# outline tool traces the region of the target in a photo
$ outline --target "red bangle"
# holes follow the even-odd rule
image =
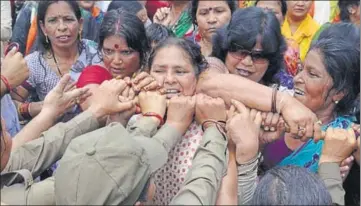
[[[1,79],[5,85],[9,93],[11,91],[11,87],[8,81],[5,76],[1,75]]]
[[[19,113],[24,119],[28,120],[32,118],[29,112],[29,109],[30,103],[26,102],[25,103],[21,103],[18,108]]]
[[[160,121],[160,125],[163,125],[164,123],[163,117],[160,115],[156,113],[152,112],[148,112],[142,115],[144,116],[151,117],[155,117]]]

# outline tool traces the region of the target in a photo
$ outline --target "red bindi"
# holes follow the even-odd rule
[[[119,45],[117,44],[115,44],[114,47],[115,49],[119,49]]]

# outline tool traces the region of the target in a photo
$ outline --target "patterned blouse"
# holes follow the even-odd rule
[[[50,67],[42,56],[40,52],[36,51],[25,57],[25,59],[27,62],[30,74],[27,82],[32,88],[27,90],[35,89],[35,94],[31,94],[42,102],[49,91],[54,88],[60,79],[60,78]],[[102,62],[97,54],[97,50],[92,41],[83,39],[81,42],[83,45],[82,50],[76,62],[72,66],[70,73],[71,77],[73,81],[77,81],[79,76],[82,71],[86,66],[98,64],[102,64]]]

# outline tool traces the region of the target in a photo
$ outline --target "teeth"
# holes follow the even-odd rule
[[[294,92],[298,95],[304,95],[304,92],[298,89],[295,89]]]
[[[250,76],[251,74],[251,73],[245,70],[241,69],[237,69],[239,74],[242,76]]]
[[[175,94],[180,92],[178,90],[170,89],[165,91],[167,92],[165,93],[170,94]]]

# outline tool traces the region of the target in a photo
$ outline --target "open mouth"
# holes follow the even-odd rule
[[[69,40],[70,36],[66,35],[61,35],[63,36],[58,36],[57,39],[61,41],[65,41]]]
[[[305,92],[297,88],[294,89],[295,95],[304,96],[305,94]]]
[[[180,91],[176,89],[167,89],[165,94],[166,94],[167,99],[169,99],[175,96],[179,96],[180,95]]]
[[[251,75],[254,73],[244,69],[241,69],[237,68],[237,70],[236,68],[237,72],[240,76],[247,77],[251,76]]]

